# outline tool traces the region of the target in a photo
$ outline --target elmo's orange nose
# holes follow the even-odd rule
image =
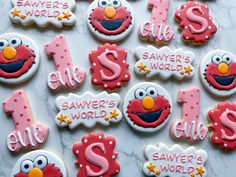
[[[220,63],[218,66],[218,69],[219,73],[223,74],[227,74],[229,70],[229,68],[228,64],[224,63]]]
[[[34,169],[31,169],[28,175],[28,177],[43,177],[43,173],[41,169],[37,168],[32,168]]]
[[[8,60],[16,59],[14,58],[17,56],[17,52],[15,48],[9,46],[5,48],[4,47],[3,53],[3,57]]]
[[[146,110],[150,110],[154,108],[155,104],[155,102],[153,98],[149,96],[145,96],[147,97],[144,97],[142,101],[142,105]]]
[[[116,15],[116,9],[112,6],[107,6],[104,11],[105,16],[110,19],[114,18]]]

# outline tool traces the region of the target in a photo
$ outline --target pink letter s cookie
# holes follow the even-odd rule
[[[105,137],[103,133],[91,133],[87,136],[82,137],[82,143],[76,144],[73,147],[73,151],[77,158],[78,158],[77,162],[76,162],[79,167],[80,168],[77,176],[80,177],[100,176],[105,177],[110,177],[115,175],[119,173],[120,169],[120,165],[117,163],[116,159],[118,155],[118,153],[114,152],[114,149],[116,144],[116,140],[112,137]]]
[[[211,138],[211,142],[214,144],[218,145],[223,149],[229,150],[233,150],[236,146],[236,107],[235,103],[229,102],[222,102],[217,104],[216,108],[209,111],[208,113],[209,119],[210,119],[212,123],[209,127],[213,132],[212,131]]]
[[[15,152],[19,151],[23,148],[29,148],[29,147],[34,149],[38,147],[38,146],[46,141],[48,136],[48,128],[42,125],[38,124],[34,124],[32,119],[32,115],[30,110],[30,106],[27,100],[25,92],[22,90],[18,90],[13,93],[10,98],[3,102],[3,107],[5,112],[8,113],[12,114],[13,120],[15,124],[16,129],[9,134],[7,138],[7,145],[9,150]]]
[[[86,72],[78,67],[79,66],[73,66],[72,60],[70,54],[69,48],[64,35],[57,35],[52,41],[45,44],[45,49],[48,56],[52,56],[54,59],[55,64],[57,69],[57,71],[51,72],[48,77],[47,79],[47,83],[49,88],[55,90],[61,88],[70,88],[72,89],[82,85],[84,83],[86,76]]]
[[[194,1],[192,2],[189,1],[187,2],[181,6],[181,9],[176,11],[175,16],[178,21],[180,22],[179,28],[184,31],[182,31],[182,37],[185,42],[192,42],[195,44],[203,44],[207,42],[217,31],[217,27],[215,25],[212,20],[212,18],[209,14],[209,9],[207,5],[206,4],[202,4],[198,2]]]
[[[139,28],[139,35],[141,39],[146,40],[153,42],[154,42],[159,45],[170,42],[170,40],[172,40],[174,33],[174,31],[170,29],[170,27],[166,25],[166,21],[167,19],[170,1],[171,0],[148,0],[149,9],[150,7],[152,10],[151,20],[142,23]]]
[[[89,53],[89,58],[92,65],[90,69],[92,73],[92,83],[96,86],[102,85],[102,88],[107,90],[108,89],[113,90],[122,86],[122,82],[128,82],[130,79],[130,74],[128,70],[129,64],[126,63],[127,53],[127,51],[113,44],[105,43],[107,44],[98,46],[97,50],[94,50]]]
[[[179,103],[183,103],[182,120],[176,121],[173,122],[170,130],[172,135],[177,138],[181,138],[179,137],[190,139],[191,141],[195,140],[204,139],[208,131],[207,127],[203,125],[203,123],[199,121],[200,100],[200,89],[197,87],[193,87],[189,89],[180,90],[178,94],[178,101]]]

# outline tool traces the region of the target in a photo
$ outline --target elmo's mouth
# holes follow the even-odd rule
[[[152,123],[156,121],[160,118],[161,115],[164,110],[165,109],[161,109],[161,110],[154,112],[141,113],[137,113],[137,116],[142,120],[145,122],[150,123]]]
[[[127,18],[123,19],[117,20],[108,20],[98,21],[102,27],[106,29],[106,30],[113,31],[119,29],[122,25],[123,23]]]
[[[236,76],[213,76],[214,79],[219,85],[224,86],[228,86],[232,84],[235,79]]]

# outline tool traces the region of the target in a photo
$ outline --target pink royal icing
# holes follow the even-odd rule
[[[84,82],[86,77],[86,72],[78,67],[73,65],[72,60],[70,54],[69,48],[64,35],[57,35],[52,41],[45,44],[45,49],[48,56],[52,56],[54,60],[56,67],[57,71],[51,72],[48,77],[47,80],[48,87],[53,90],[59,89],[62,88],[69,88],[73,89],[77,87],[77,86],[81,86]]]
[[[179,137],[190,139],[191,141],[195,140],[204,139],[208,131],[207,127],[203,125],[203,123],[199,121],[200,100],[200,89],[197,87],[192,87],[192,88],[180,90],[178,94],[178,102],[183,104],[182,116],[182,120],[175,121],[173,122],[170,130],[172,135],[177,138],[181,138]]]
[[[25,92],[22,90],[18,90],[13,93],[10,98],[3,102],[3,108],[6,113],[10,113],[12,115],[15,125],[16,129],[9,134],[7,138],[7,146],[9,150],[15,152],[19,151],[23,148],[37,148],[38,146],[46,141],[48,136],[48,128],[40,124],[34,124],[32,118],[32,114],[30,110],[30,106],[27,100]]]
[[[141,39],[146,40],[153,42],[154,42],[157,44],[167,43],[171,41],[174,35],[174,31],[167,25],[166,24],[168,13],[169,8],[170,0],[148,0],[148,4],[149,6],[152,10],[151,19],[150,21],[146,21],[142,23],[141,24],[139,28],[139,35]]]

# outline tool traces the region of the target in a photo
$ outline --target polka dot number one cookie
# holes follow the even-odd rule
[[[168,121],[170,117],[172,110],[172,101],[169,95],[163,87],[154,83],[148,82],[144,82],[136,85],[128,91],[124,99],[123,110],[126,119],[130,126],[136,130],[144,132],[153,132],[163,127]]]
[[[40,59],[39,51],[36,44],[30,39],[27,37],[23,35],[16,33],[7,33],[0,35],[0,82],[2,82],[10,84],[18,84],[27,80],[37,71],[39,65]]]

